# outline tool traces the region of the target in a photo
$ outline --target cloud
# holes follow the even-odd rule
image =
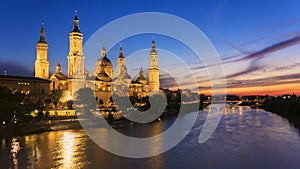
[[[233,58],[240,57],[240,55],[224,58],[220,61],[222,61],[222,64],[226,64],[231,63],[243,61],[250,60],[260,59],[267,56],[270,54],[281,50],[294,45],[300,44],[300,35],[298,35],[286,40],[282,41],[278,43],[267,47],[263,49],[256,52],[251,53],[243,57],[238,59],[235,59]],[[204,69],[210,67],[217,66],[220,64],[210,64],[212,65],[204,66],[202,65],[191,68],[193,69]],[[253,67],[250,67],[250,69],[253,69]],[[241,73],[242,75],[246,73],[245,71],[245,73]],[[230,59],[234,59],[235,60],[230,60]],[[252,71],[250,70],[249,70],[250,72]]]
[[[261,67],[257,65],[253,64],[251,64],[246,70],[238,72],[234,74],[232,74],[228,76],[225,77],[228,78],[233,78],[238,76],[242,76],[243,75],[248,74],[257,70],[261,69]]]
[[[268,54],[276,52],[283,49],[300,43],[300,35],[298,35],[294,37],[287,40],[283,41],[271,46],[265,48],[257,52],[247,55],[247,56],[240,59],[235,60],[227,62],[224,63],[238,62],[241,61],[250,60],[254,59],[255,60],[251,62],[249,67],[246,70],[238,72],[234,74],[227,76],[226,77],[230,79],[235,77],[245,75],[263,68],[263,67],[256,64],[256,61],[268,55]],[[290,68],[288,67],[281,67],[276,69],[282,70],[284,69],[286,70]],[[300,64],[293,64],[295,65],[291,65],[290,67],[297,66]]]
[[[294,64],[283,66],[281,66],[273,69],[270,71],[280,71],[291,70],[295,68],[295,67],[299,67],[300,65],[300,63],[292,63]]]
[[[178,87],[178,84],[174,78],[168,74],[164,73],[165,74],[160,74],[160,83],[162,88],[169,88]]]
[[[294,37],[284,41],[278,43],[271,46],[265,48],[261,50],[248,55],[240,59],[238,59],[231,61],[230,61],[226,63],[242,61],[247,60],[254,59],[258,59],[268,55],[268,54],[276,52],[283,49],[300,43],[300,35],[298,35]]]
[[[227,87],[230,88],[250,87],[255,87],[275,85],[288,84],[299,84],[300,82],[300,73],[294,73],[296,74],[284,75],[277,76],[271,77],[262,78],[247,80],[228,80],[227,83]]]

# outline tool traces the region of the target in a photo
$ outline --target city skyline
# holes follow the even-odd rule
[[[14,1],[2,6],[1,15],[3,32],[1,42],[3,48],[0,57],[0,75],[6,70],[9,75],[18,75],[33,76],[35,53],[35,45],[38,40],[41,21],[45,22],[46,39],[49,45],[50,75],[54,72],[56,63],[60,61],[62,65],[66,65],[68,50],[68,34],[72,27],[72,21],[75,9],[79,9],[80,27],[84,35],[83,43],[88,40],[95,31],[111,21],[125,15],[148,11],[169,13],[183,18],[194,24],[206,34],[218,52],[223,63],[227,80],[227,90],[228,94],[248,95],[247,94],[277,95],[294,93],[299,94],[300,88],[299,83],[300,75],[299,71],[300,61],[298,56],[299,41],[300,16],[297,12],[297,2],[275,2],[271,4],[263,2],[258,5],[252,2],[214,1],[201,4],[196,1],[189,3],[178,3],[168,4],[176,9],[170,8],[165,4],[158,4],[158,1],[144,4],[119,2],[117,6],[104,2],[85,3],[84,1],[77,1],[72,4],[57,1],[51,2],[26,3]],[[198,80],[201,93],[209,94],[209,80],[202,63],[194,59],[196,56],[181,44],[169,38],[159,35],[154,35],[157,39],[157,46],[161,49],[173,52],[184,60],[192,69]],[[125,57],[137,51],[144,49],[148,49],[152,34],[142,36],[132,37],[122,41]],[[115,65],[118,54],[118,44],[108,52],[108,56]],[[183,9],[191,9],[188,11],[180,10],[179,5],[183,5]],[[96,58],[100,57],[101,44],[99,44],[99,54]],[[197,7],[203,10],[203,16],[199,12]],[[63,72],[66,72],[67,68],[62,66]],[[268,11],[264,10],[268,6]]]

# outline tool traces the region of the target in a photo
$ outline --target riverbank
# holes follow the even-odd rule
[[[298,128],[300,128],[300,99],[297,97],[292,98],[288,99],[285,99],[281,97],[280,97],[268,100],[266,100],[263,104],[264,111],[265,110],[274,113],[286,118]]]
[[[3,136],[7,135],[12,136],[22,136],[26,135],[35,134],[52,131],[66,130],[71,129],[81,129],[82,127],[77,116],[72,116],[74,117],[68,117],[52,118],[48,120],[44,120],[39,122],[31,123],[33,124],[13,125],[4,125],[0,126],[0,136],[2,135]],[[131,122],[125,118],[122,118],[118,119],[114,119],[110,124],[113,128],[117,128],[124,127]],[[167,111],[162,114],[159,118],[160,120],[164,120],[178,115],[178,111]],[[90,125],[93,126],[93,124]]]
[[[64,119],[46,120],[42,121],[33,123],[32,124],[14,125],[0,126],[0,135],[1,135],[21,136],[31,134],[35,134],[50,131],[55,131],[59,130],[74,129],[81,128],[81,126],[78,120],[79,119],[71,118],[73,119],[67,118],[69,119]]]

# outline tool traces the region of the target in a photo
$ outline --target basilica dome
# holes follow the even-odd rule
[[[147,80],[144,75],[142,68],[142,66],[139,73],[139,76],[136,81],[138,83],[143,84],[147,84]]]
[[[102,81],[107,82],[111,81],[110,77],[103,71],[105,70],[101,70],[100,73],[98,73],[96,77],[97,77],[97,79]]]
[[[147,84],[147,79],[143,76],[139,76],[136,81],[138,83],[143,84]]]
[[[112,66],[112,61],[111,63],[110,59],[107,58],[106,55],[105,56],[100,58],[100,59],[97,60],[96,65],[99,66],[103,65],[104,66]]]

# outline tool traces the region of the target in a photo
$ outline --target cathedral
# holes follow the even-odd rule
[[[129,74],[128,74],[126,66],[126,60],[123,54],[122,46],[120,46],[118,59],[117,60],[117,67],[115,76],[114,74],[114,67],[107,54],[104,45],[101,50],[101,55],[95,64],[93,75],[84,68],[84,62],[85,58],[82,49],[83,43],[83,35],[79,28],[79,20],[76,12],[73,22],[73,28],[69,35],[69,41],[70,45],[69,49],[69,53],[67,57],[68,61],[68,65],[67,76],[62,73],[60,62],[57,63],[55,72],[49,77],[49,68],[50,64],[48,58],[48,45],[45,38],[44,23],[42,26],[40,33],[40,38],[36,46],[36,60],[34,64],[35,68],[35,77],[50,80],[50,91],[62,91],[61,102],[66,102],[76,98],[76,93],[80,88],[89,87],[94,89],[96,98],[100,103],[100,99],[104,106],[109,106],[112,94],[116,94],[120,96],[132,96],[143,97],[148,96],[152,93],[158,91],[160,87],[158,60],[158,52],[157,54],[154,38],[152,41],[152,45],[149,57],[148,80],[147,80],[141,67],[138,78],[133,80]]]

